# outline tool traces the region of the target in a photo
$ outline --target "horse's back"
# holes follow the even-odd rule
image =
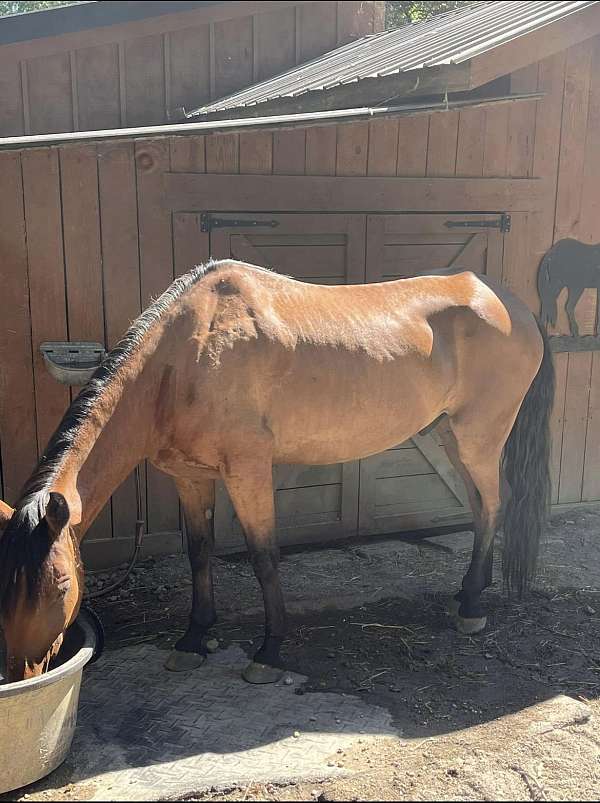
[[[536,325],[532,315],[521,302],[504,289],[470,271],[450,270],[412,278],[374,284],[329,286],[313,285],[240,262],[227,262],[210,277],[212,287],[220,297],[215,314],[219,320],[212,327],[212,332],[221,332],[224,326],[244,332],[252,331],[293,350],[300,344],[362,352],[379,361],[387,361],[411,351],[431,355],[434,329],[445,315],[453,318],[478,319],[487,328],[509,338],[519,328]]]

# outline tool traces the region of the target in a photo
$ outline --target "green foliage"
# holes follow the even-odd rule
[[[408,0],[393,0],[387,3],[387,11],[386,22],[387,28],[391,28],[398,27],[408,22],[413,22],[422,20],[437,14],[471,4],[472,0],[451,0],[436,2],[416,2]]]
[[[28,1],[10,0],[0,0],[0,16],[4,16],[31,11],[49,9],[55,7],[73,4],[74,0],[55,0],[54,2],[47,0]]]

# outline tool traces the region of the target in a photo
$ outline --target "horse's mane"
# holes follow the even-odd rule
[[[16,578],[23,571],[29,598],[33,598],[39,588],[41,573],[51,545],[51,540],[45,515],[51,483],[64,458],[75,442],[83,424],[91,413],[107,386],[119,371],[138,351],[146,335],[179,298],[208,274],[226,263],[211,261],[204,265],[198,266],[179,278],[136,319],[120,342],[109,353],[86,386],[71,404],[50,441],[36,468],[25,485],[13,515],[0,538],[0,612],[7,613],[15,603]]]

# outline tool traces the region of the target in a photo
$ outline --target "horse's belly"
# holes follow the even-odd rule
[[[314,367],[309,382],[303,377],[288,376],[284,386],[274,398],[269,417],[269,424],[274,436],[275,462],[329,464],[362,458],[385,450],[403,442],[435,420],[443,411],[446,398],[443,382],[430,369],[408,360],[405,366],[398,361],[382,364],[367,364],[357,371]]]

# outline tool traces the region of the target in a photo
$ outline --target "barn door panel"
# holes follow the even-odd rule
[[[213,216],[210,243],[211,256],[215,258],[233,258],[278,271],[304,281],[332,285],[365,282],[365,253],[366,217],[358,215],[322,215],[300,214],[258,215],[241,214]],[[309,542],[357,534],[359,465],[355,463],[329,466],[301,466],[281,465],[274,467],[274,480],[277,522],[280,541],[286,543]],[[243,543],[241,528],[226,492],[221,486],[218,492],[216,516],[216,532],[219,548],[235,548]]]
[[[360,506],[359,529],[364,534],[439,527],[469,521],[471,514],[464,484],[450,462],[439,436],[435,432],[416,436],[406,443],[361,462],[360,477]],[[499,227],[503,223],[500,215],[414,215],[373,216],[368,218],[367,251],[367,281],[385,281],[416,276],[450,267],[461,268],[497,277],[501,276],[504,235]]]

